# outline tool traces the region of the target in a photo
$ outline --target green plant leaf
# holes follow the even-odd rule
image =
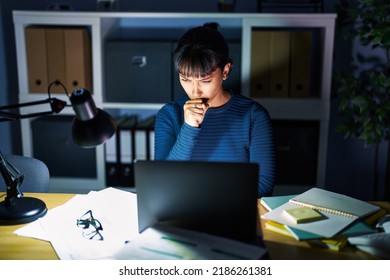
[[[339,98],[339,104],[338,111],[344,122],[337,127],[336,131],[343,133],[345,137],[355,137],[363,141],[365,146],[377,144],[390,138],[390,20],[390,0],[361,0],[353,1],[354,5],[345,0],[341,0],[336,10],[339,16],[337,22],[337,33],[343,35],[346,39],[358,38],[362,45],[370,46],[372,49],[381,48],[385,54],[387,59],[385,67],[372,66],[372,69],[368,71],[362,71],[356,76],[349,73],[345,74],[338,73],[335,77],[333,87]],[[372,63],[366,56],[358,52],[356,59],[362,64]]]

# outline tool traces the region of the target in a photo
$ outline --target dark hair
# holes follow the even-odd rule
[[[202,77],[206,76],[218,68],[223,69],[227,63],[232,63],[232,61],[229,57],[229,50],[228,45],[223,36],[218,30],[218,24],[214,22],[212,23],[207,23],[202,26],[196,27],[191,29],[184,34],[179,41],[174,53],[174,64],[176,70],[185,76],[189,76]]]

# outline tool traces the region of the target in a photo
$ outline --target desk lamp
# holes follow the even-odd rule
[[[53,114],[57,114],[63,110],[67,103],[51,96],[50,90],[53,85],[60,85],[64,90],[70,101],[75,113],[72,128],[72,136],[74,143],[83,148],[91,148],[104,143],[113,136],[116,130],[116,126],[114,121],[110,115],[104,111],[96,107],[90,92],[83,88],[75,89],[71,95],[69,95],[64,85],[59,81],[55,81],[49,84],[48,91],[48,98],[45,100],[6,106],[0,107],[0,121],[18,120],[21,119]],[[23,193],[19,190],[19,186],[23,183],[24,176],[0,153],[0,170],[7,187],[6,196],[5,200],[0,203],[0,225],[8,225],[25,223],[33,221],[45,215],[47,211],[46,204],[42,201],[35,198],[23,197]],[[48,111],[28,114],[24,115],[1,110],[17,109],[23,107],[39,105],[41,104],[49,104],[52,110]]]

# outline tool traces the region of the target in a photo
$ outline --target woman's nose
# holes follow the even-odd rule
[[[200,85],[198,83],[194,83],[193,88],[193,95],[198,96],[200,96],[202,93]]]

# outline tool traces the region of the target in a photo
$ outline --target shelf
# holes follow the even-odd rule
[[[288,11],[293,12],[305,11],[316,12],[323,12],[324,10],[323,0],[318,1],[312,0],[302,0],[298,1],[290,0],[258,0],[258,7],[259,12],[267,12],[271,11],[276,12],[284,12]]]
[[[267,108],[272,118],[276,119],[280,119],[303,120],[322,120],[326,121],[329,120],[330,107],[330,103],[325,101],[321,99],[289,99],[291,98],[283,99],[271,99],[267,98],[261,99],[255,99],[260,103]]]
[[[25,28],[32,25],[47,26],[84,26],[88,28],[91,41],[92,65],[92,94],[97,107],[108,110],[115,117],[125,114],[137,114],[147,116],[158,111],[166,103],[156,102],[118,102],[114,100],[108,101],[106,97],[110,94],[107,90],[106,71],[107,67],[105,60],[106,53],[105,44],[111,41],[131,41],[168,40],[173,42],[188,28],[202,25],[206,22],[218,22],[227,40],[234,43],[235,51],[238,56],[236,67],[237,80],[242,94],[250,98],[250,80],[252,31],[256,29],[269,30],[291,30],[304,29],[315,30],[315,39],[318,47],[316,52],[318,69],[316,69],[315,98],[253,98],[267,107],[273,120],[302,121],[317,121],[319,126],[316,184],[320,186],[324,186],[329,115],[330,111],[330,92],[335,18],[336,14],[300,13],[274,14],[264,13],[151,13],[119,12],[64,12],[42,11],[13,11],[14,20],[19,88],[19,102],[26,102],[48,98],[46,93],[29,93],[25,32]],[[95,148],[96,162],[92,163],[96,169],[97,176],[93,179],[62,178],[54,177],[51,183],[51,192],[66,192],[66,186],[75,186],[82,192],[105,187],[105,150],[103,145]],[[31,120],[23,120],[21,124],[23,153],[27,156],[34,156]],[[287,186],[281,186],[283,191],[303,189],[308,186]],[[70,103],[64,94],[52,94],[52,96]],[[73,115],[72,109],[67,107],[60,115]],[[71,93],[74,89],[66,89]],[[68,191],[78,191],[73,188]]]

